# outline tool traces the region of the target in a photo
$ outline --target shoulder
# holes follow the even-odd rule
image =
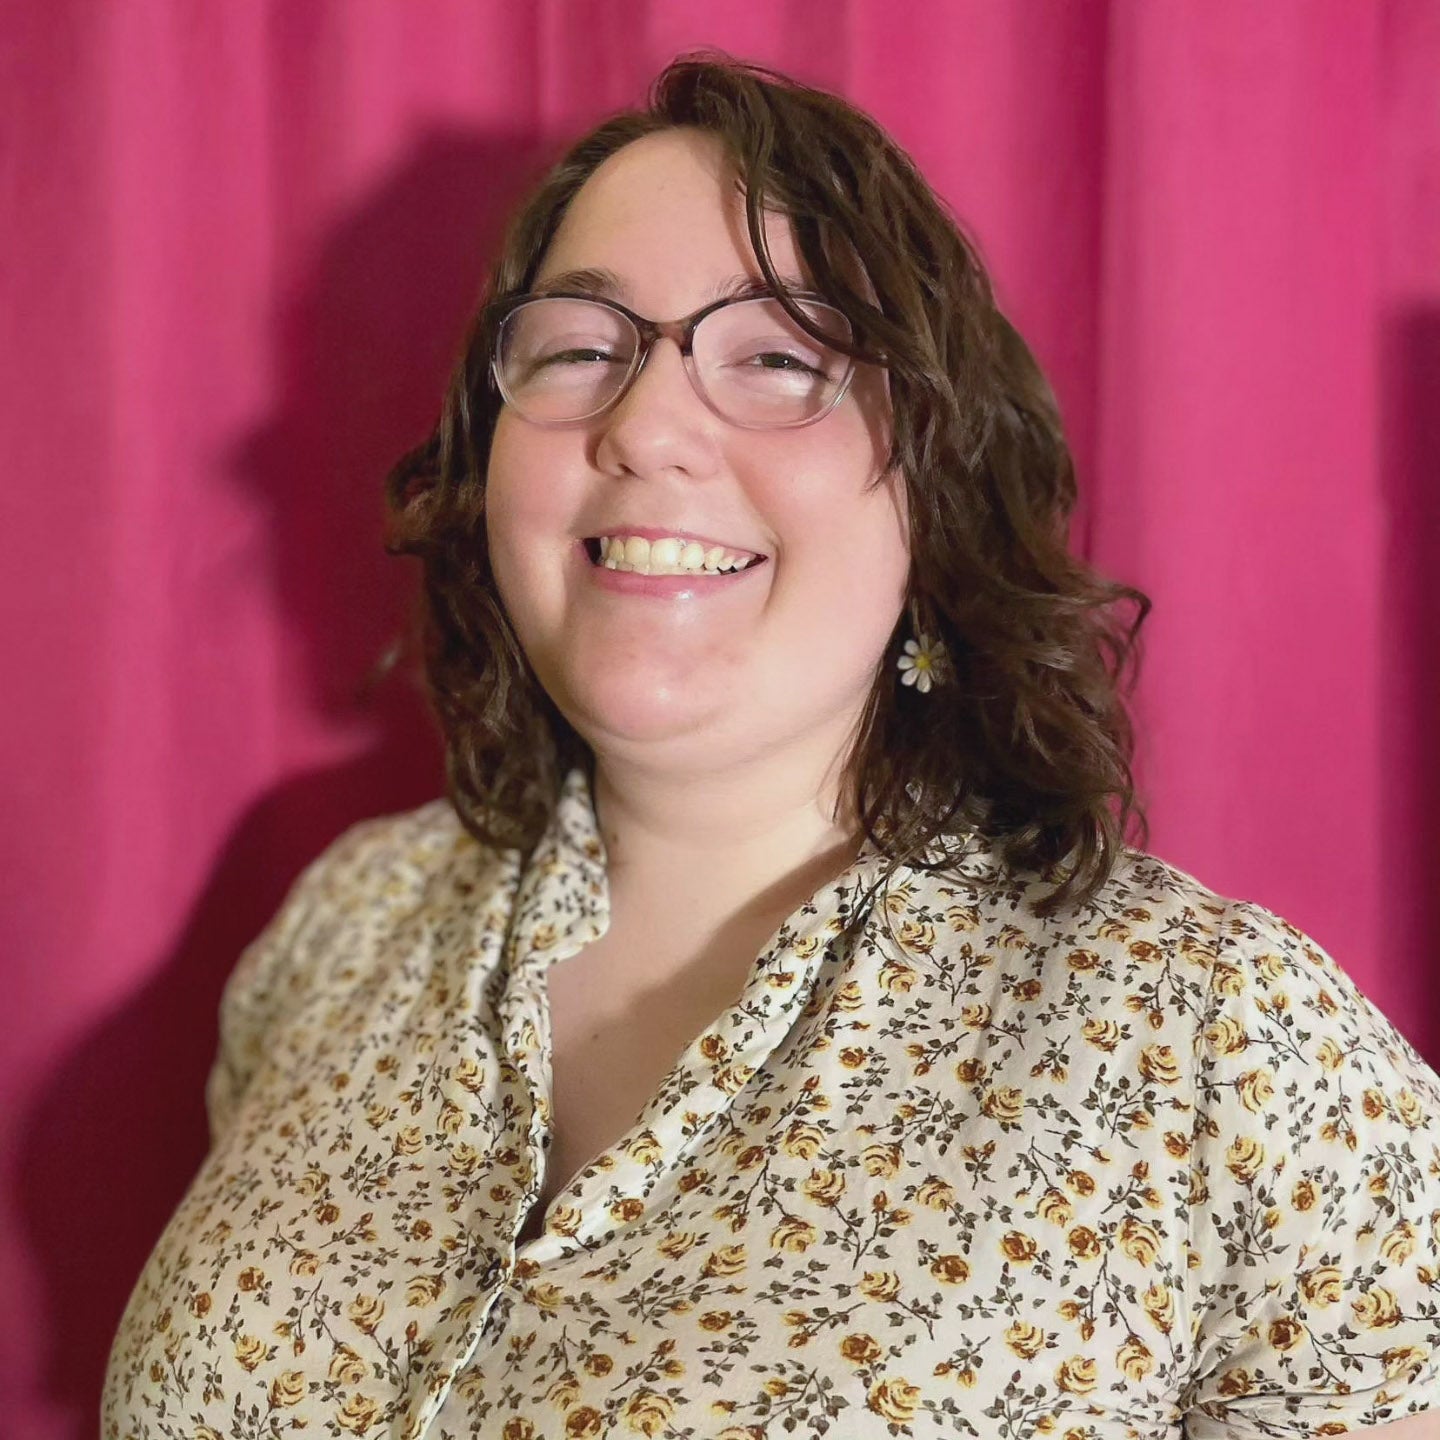
[[[298,873],[278,909],[240,953],[226,981],[219,1004],[219,1051],[206,1088],[213,1137],[225,1131],[251,1077],[273,1044],[278,1025],[288,1017],[302,1022],[310,1004],[335,1002],[361,992],[373,976],[391,964],[397,943],[406,955],[445,935],[462,936],[477,924],[486,924],[518,867],[515,852],[488,850],[465,829],[448,798],[437,798],[413,808],[367,817],[350,824]]]
[[[313,904],[380,911],[397,906],[404,908],[439,895],[436,886],[455,879],[461,894],[470,895],[488,878],[515,869],[516,852],[487,848],[465,828],[450,801],[441,796],[412,808],[365,817],[349,825],[306,866],[293,885],[290,899],[305,893]]]
[[[222,998],[222,1012],[236,1015],[254,1008],[264,1009],[278,986],[304,989],[325,973],[322,963],[328,956],[343,955],[349,975],[369,956],[380,954],[386,937],[405,924],[443,925],[447,914],[464,915],[486,905],[515,869],[515,852],[489,850],[465,829],[449,800],[440,797],[409,809],[366,817],[347,826],[295,878],[277,912],[240,955]]]
[[[1030,870],[1005,867],[995,846],[976,844],[952,870],[905,869],[886,889],[885,909],[897,929],[908,926],[911,941],[930,941],[940,960],[951,948],[980,947],[1019,956],[1059,958],[1073,969],[1094,971],[1096,980],[1115,979],[1164,959],[1176,962],[1205,989],[1211,968],[1237,935],[1259,929],[1263,911],[1215,891],[1192,874],[1154,854],[1125,847],[1104,884],[1085,902],[1041,916],[1035,906],[1055,887],[1056,877]]]
[[[408,809],[367,816],[350,824],[320,853],[315,864],[331,875],[361,873],[381,863],[396,862],[426,865],[440,862],[451,853],[479,847],[477,841],[465,830],[450,802],[442,796]]]
[[[1054,888],[1051,876],[1002,868],[992,848],[978,848],[951,871],[906,870],[887,889],[882,914],[894,942],[910,961],[946,980],[983,966],[1008,1000],[1041,1004],[1052,1026],[1065,1020],[1143,1043],[1159,1038],[1213,1062],[1239,1034],[1268,1034],[1295,1064],[1301,1056],[1323,1067],[1338,1052],[1373,1051],[1424,1082],[1433,1072],[1315,937],[1263,904],[1221,893],[1178,865],[1149,852],[1126,847],[1107,880],[1089,901],[1040,917],[1033,907]]]

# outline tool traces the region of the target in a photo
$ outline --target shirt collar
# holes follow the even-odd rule
[[[609,926],[610,906],[606,852],[597,821],[589,776],[584,766],[575,766],[565,774],[554,812],[523,873],[517,893],[514,932],[522,965],[540,969],[570,956],[605,933]],[[825,918],[843,913],[848,926],[870,910],[889,861],[867,836],[852,862],[806,903],[827,911]],[[909,878],[910,868],[902,865],[895,871],[894,884]]]
[[[514,955],[525,970],[541,969],[570,956],[608,930],[610,910],[605,851],[591,801],[589,784],[584,767],[575,766],[564,777],[555,810],[523,870],[516,896],[512,930]]]

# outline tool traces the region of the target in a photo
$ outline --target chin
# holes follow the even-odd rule
[[[566,715],[573,727],[596,749],[603,749],[606,745],[651,744],[686,738],[708,729],[712,717],[703,713],[679,696],[670,707],[646,702],[640,697],[591,697]]]

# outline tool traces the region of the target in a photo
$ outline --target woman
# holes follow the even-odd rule
[[[209,1094],[213,1148],[138,1282],[110,1356],[105,1435],[599,1436],[1254,1435],[1336,1434],[1431,1409],[1440,1397],[1440,1081],[1318,945],[1264,908],[1227,898],[1123,840],[1133,804],[1130,733],[1118,683],[1149,602],[1066,552],[1073,472],[1048,386],[995,305],[981,264],[914,167],[874,122],[836,98],[724,58],[679,60],[658,78],[647,110],[605,122],[563,157],[514,220],[434,435],[391,475],[392,550],[423,559],[427,682],[448,745],[448,797],[353,827],[310,866],[228,983]],[[1139,606],[1128,630],[1107,615],[1123,599]]]

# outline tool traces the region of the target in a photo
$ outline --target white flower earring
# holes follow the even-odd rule
[[[916,625],[912,606],[911,621],[917,637],[904,642],[903,653],[897,658],[897,667],[901,672],[901,684],[915,687],[922,694],[929,692],[933,685],[944,684],[946,652],[943,642],[937,639],[933,640]]]

